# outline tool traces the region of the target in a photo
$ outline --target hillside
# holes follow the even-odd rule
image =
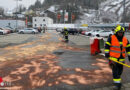
[[[77,20],[77,24],[78,22],[83,23],[110,23],[123,22],[123,9],[124,11],[123,5],[123,1],[125,0],[108,0],[104,2],[103,2],[99,5],[99,9],[98,10],[94,10],[90,9],[87,11],[87,10],[83,12],[83,15],[81,15],[79,20]],[[130,0],[126,0],[126,15],[125,22],[130,22],[130,15],[129,17],[130,13]]]
[[[76,19],[73,21],[76,23],[110,23],[123,22],[123,1],[125,0],[44,0],[44,2],[42,3],[38,0],[37,0],[35,4],[31,6],[30,6],[29,10],[30,9],[36,10],[36,8],[41,8],[42,12],[46,10],[49,10],[49,8],[53,7],[51,6],[55,7],[53,11],[56,13],[59,13],[62,9],[62,11],[64,10],[68,12],[69,12],[69,17],[71,13],[73,13],[78,12],[74,15],[76,15]],[[130,0],[126,0],[126,16],[125,20],[126,22],[130,22],[130,16],[129,18],[130,12]],[[61,23],[63,23],[63,19],[62,17]],[[69,19],[68,24],[71,20],[71,18],[70,18]],[[52,18],[54,19],[55,22],[56,20],[56,18]],[[55,17],[57,16],[52,15]],[[62,12],[61,14],[63,14]]]
[[[102,19],[102,22],[104,18],[105,20],[105,18],[110,20],[112,22],[122,22],[123,20],[123,12],[124,8],[123,5],[124,1],[123,3],[124,0],[107,0],[106,2],[102,3],[101,3],[100,7],[99,11],[100,9],[100,14],[98,15],[102,18],[99,19]],[[126,4],[125,2],[126,6],[126,16],[125,20],[126,22],[130,22],[130,16],[129,18],[130,12],[130,0],[126,0]]]
[[[52,5],[58,5],[65,6],[69,4],[73,5],[74,4],[78,6],[81,6],[83,8],[87,8],[98,9],[98,5],[103,1],[107,1],[105,0],[46,0],[43,2],[43,6],[44,8],[49,6]]]

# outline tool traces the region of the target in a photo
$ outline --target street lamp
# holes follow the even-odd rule
[[[126,0],[123,0],[123,9],[124,7],[123,16],[123,25],[125,28],[125,24],[126,12],[126,8],[125,10],[126,3],[125,5]]]
[[[18,16],[17,17],[18,12],[18,1],[23,1],[21,0],[16,0],[16,31],[18,26],[18,20],[17,22]]]

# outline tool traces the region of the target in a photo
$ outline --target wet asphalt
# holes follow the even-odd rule
[[[98,63],[100,62],[96,59],[101,59],[105,61],[106,61],[105,64],[107,68],[109,68],[108,63],[108,62],[104,56],[100,55],[96,55],[94,56],[90,54],[90,46],[86,45],[82,46],[84,45],[77,45],[72,41],[74,40],[70,40],[69,43],[66,43],[70,46],[86,49],[84,50],[76,51],[60,49],[56,51],[53,52],[53,54],[57,55],[59,57],[58,61],[60,62],[57,64],[65,69],[73,69],[70,71],[61,71],[62,75],[63,73],[66,74],[73,74],[77,72],[73,71],[76,68],[84,69],[83,70],[92,72],[96,70],[100,70],[104,67],[96,66],[91,65],[97,63]],[[112,80],[112,74],[110,71],[108,74],[107,71],[104,71],[99,74],[103,77],[100,79],[105,79],[98,82],[99,83],[95,82],[95,81],[90,84],[85,85],[81,84],[80,83],[73,86],[65,84],[63,84],[63,83],[57,86],[48,87],[42,88],[46,90],[92,90],[96,88],[107,87],[107,86],[111,86],[113,85]],[[124,67],[124,71],[122,75],[122,83],[126,83],[130,82],[130,72],[129,68]],[[90,81],[93,80],[93,76],[92,78],[88,78]],[[98,78],[98,74],[96,77],[96,73],[94,77],[94,78]],[[103,75],[106,75],[107,78],[103,78],[106,77]],[[87,75],[86,73],[86,78],[89,74]],[[126,57],[127,61],[128,63],[128,60]],[[38,89],[38,90],[42,90],[42,89]],[[107,74],[105,74],[106,72]],[[104,62],[103,63],[104,65]]]
[[[46,45],[46,47],[42,49],[42,46],[39,47],[39,51],[38,51],[34,54],[32,56],[21,58],[21,60],[19,61],[7,61],[1,62],[0,67],[0,72],[5,79],[6,80],[12,80],[12,81],[15,85],[16,86],[22,88],[22,90],[92,90],[96,88],[106,87],[112,85],[112,79],[111,70],[108,65],[108,61],[104,57],[100,55],[96,55],[94,56],[90,54],[90,46],[88,45],[77,45],[71,40],[70,39],[68,43],[63,42],[63,39],[58,39],[62,37],[61,36],[60,34],[54,31],[48,31],[49,35],[49,38],[40,40],[33,44],[25,45],[20,48],[25,49],[32,48],[38,45]],[[130,82],[130,71],[129,69],[125,67],[124,72],[122,76],[123,80],[122,82],[125,83]],[[57,47],[57,48],[50,52],[49,50],[49,52],[45,49],[50,47],[50,46],[54,48]],[[28,41],[32,40],[32,39],[27,39],[29,40]],[[33,39],[33,40],[39,40],[37,39]]]

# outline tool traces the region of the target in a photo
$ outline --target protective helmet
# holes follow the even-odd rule
[[[117,26],[115,29],[115,33],[114,31],[115,35],[117,32],[121,32],[124,33],[125,32],[125,28],[121,26]]]
[[[67,27],[64,27],[64,29],[67,29]]]
[[[117,27],[121,25],[119,24],[117,24]]]

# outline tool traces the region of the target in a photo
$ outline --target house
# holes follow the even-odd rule
[[[52,18],[54,23],[56,23],[57,16],[56,13],[48,10],[44,11],[45,14],[43,15],[51,18]]]
[[[57,19],[57,6],[52,6],[47,9],[41,12],[40,13],[41,16],[48,17],[52,18],[54,23],[56,23]]]
[[[44,27],[48,25],[49,24],[53,24],[53,19],[52,19],[48,17],[33,17],[32,21],[33,19],[32,24],[33,22],[33,27]]]

